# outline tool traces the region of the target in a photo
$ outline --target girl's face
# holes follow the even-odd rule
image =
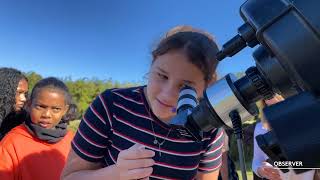
[[[65,98],[64,93],[59,90],[52,89],[46,88],[44,88],[39,90],[33,99],[30,105],[30,114],[31,120],[33,123],[38,125],[44,128],[49,129],[55,127],[61,120],[63,116],[64,116],[68,109],[68,105],[65,104]]]
[[[160,119],[166,121],[170,120],[176,113],[176,112],[172,110],[176,108],[180,89],[185,85],[189,85],[196,89],[198,97],[202,97],[204,88],[206,83],[204,79],[204,75],[200,69],[189,61],[186,55],[182,51],[176,50],[178,51],[170,51],[163,55],[157,57],[153,63],[150,70],[150,75],[149,80],[147,86],[147,96],[148,102],[154,114]]]
[[[15,112],[17,112],[21,111],[25,104],[27,99],[28,87],[28,83],[25,79],[21,79],[18,84],[16,92],[15,100],[15,104],[14,108]]]

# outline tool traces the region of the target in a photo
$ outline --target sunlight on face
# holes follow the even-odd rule
[[[18,84],[16,92],[15,101],[14,111],[15,110],[17,112],[21,111],[25,104],[27,99],[28,89],[28,83],[25,79],[21,79]]]
[[[154,114],[160,119],[166,121],[173,117],[176,113],[171,111],[174,108],[176,108],[180,89],[185,85],[191,86],[196,89],[198,97],[202,97],[205,84],[204,75],[199,68],[190,62],[185,54],[181,51],[171,51],[163,55],[157,57],[153,63],[150,70],[150,77],[147,86],[147,98],[150,106]]]
[[[31,121],[35,124],[36,124],[44,128],[49,129],[54,127],[60,122],[62,118],[65,114],[68,108],[68,107],[65,103],[65,97],[63,93],[63,92],[56,90],[45,88],[38,91],[36,96],[33,99],[31,103],[30,113]]]

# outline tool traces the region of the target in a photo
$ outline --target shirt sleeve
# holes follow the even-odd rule
[[[14,164],[15,160],[14,156],[11,154],[9,152],[3,144],[0,144],[0,179],[10,180],[14,180],[15,172]]]
[[[215,171],[219,169],[222,163],[222,148],[224,144],[224,134],[222,129],[220,127],[219,129],[215,129],[211,131],[211,137],[209,141],[207,147],[206,145],[205,151],[202,155],[202,158],[201,158],[198,170],[203,173],[207,173]]]
[[[254,147],[253,156],[252,165],[252,169],[256,175],[260,177],[257,171],[257,170],[263,163],[267,158],[266,154],[262,151],[258,145],[256,140],[256,136],[263,134],[267,132],[266,130],[262,128],[262,125],[260,121],[258,124],[257,122],[254,132]]]
[[[103,160],[107,147],[110,142],[109,141],[110,134],[112,131],[111,110],[112,104],[111,99],[111,92],[112,91],[108,90],[97,96],[95,100],[89,106],[81,120],[79,127],[71,145],[73,150],[83,159],[92,162],[100,162]]]

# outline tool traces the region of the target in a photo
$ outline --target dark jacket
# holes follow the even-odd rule
[[[6,116],[0,124],[0,140],[12,129],[17,126],[23,123],[26,118],[27,114],[26,111],[22,110],[24,111],[17,113],[13,112]]]

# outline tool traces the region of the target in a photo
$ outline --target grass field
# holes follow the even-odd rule
[[[247,180],[253,180],[253,175],[252,171],[247,171],[246,175],[247,173]],[[240,170],[237,170],[238,176],[239,174],[239,179],[242,180],[243,178],[242,179],[242,174]]]
[[[251,167],[251,161],[246,161],[246,168],[247,180],[253,180],[253,173]],[[239,162],[236,161],[235,164],[237,172],[239,176],[239,179],[242,180],[243,178],[242,179],[242,174],[240,169],[240,165]]]

